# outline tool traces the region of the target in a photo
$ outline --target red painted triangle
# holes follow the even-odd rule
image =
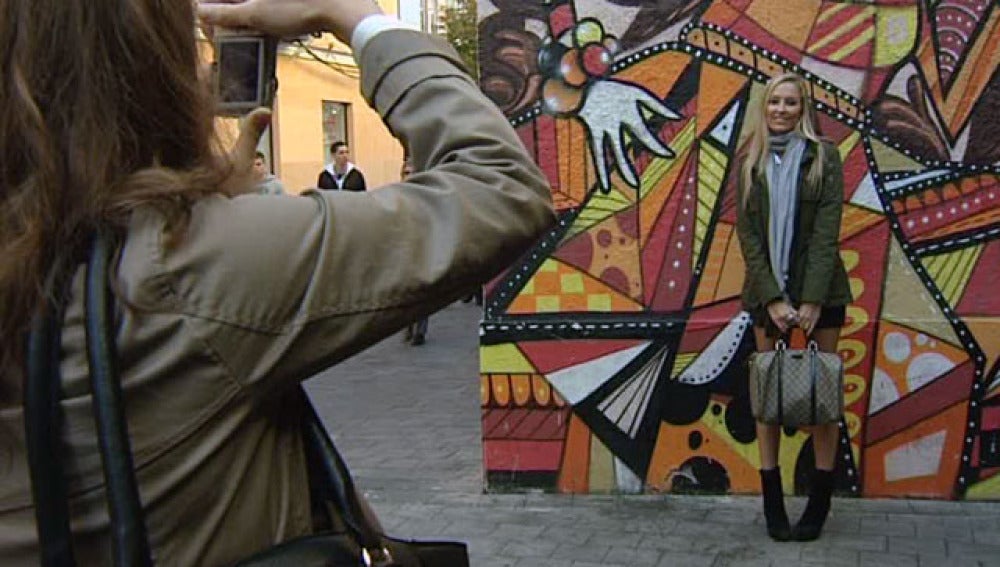
[[[647,341],[637,339],[617,340],[566,340],[534,341],[517,343],[522,352],[540,373],[547,374],[565,368],[583,363],[642,344]]]

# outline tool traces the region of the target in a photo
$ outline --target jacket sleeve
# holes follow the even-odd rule
[[[838,247],[844,196],[843,167],[839,152],[835,146],[825,143],[825,160],[822,179],[822,188],[814,222],[814,228],[806,243],[806,267],[800,302],[822,304],[827,296],[833,276],[839,252]]]
[[[743,196],[742,175],[737,185],[738,189],[736,197],[737,205],[737,232],[746,268],[746,275],[753,297],[760,301],[760,305],[766,305],[774,300],[782,298],[783,294],[772,273],[768,255],[765,236],[760,231],[761,223],[746,210]],[[756,199],[757,195],[751,195],[748,199]],[[737,176],[741,171],[737,170]],[[757,211],[761,210],[758,205]]]
[[[322,171],[319,175],[317,181],[317,188],[331,190],[337,188],[331,184],[332,178],[325,172],[327,171]]]
[[[264,199],[254,196],[207,198],[195,206],[181,246],[162,250],[161,276],[152,278],[155,296],[168,297],[172,309],[184,313],[234,378],[258,393],[307,378],[446,305],[506,268],[555,223],[548,183],[502,114],[462,69],[460,57],[442,40],[406,29],[381,32],[366,45],[360,57],[363,94],[410,152],[417,172],[407,180],[367,192],[313,191],[283,199]]]

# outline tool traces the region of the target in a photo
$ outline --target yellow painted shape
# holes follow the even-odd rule
[[[857,14],[837,28],[826,35],[808,47],[807,51],[814,53],[849,33],[853,33],[857,27],[863,24],[870,19],[874,13],[874,7],[869,7],[859,11]]]
[[[614,457],[611,452],[596,435],[592,435],[590,441],[589,482],[589,488],[591,493],[609,493],[614,491],[616,487],[614,469]]]
[[[605,220],[614,214],[623,210],[634,203],[634,199],[628,197],[618,190],[616,185],[608,194],[598,191],[594,192],[578,215],[562,240],[563,242]]]
[[[918,8],[915,4],[910,6],[880,6],[875,20],[876,24],[874,62],[874,66],[883,66],[892,65],[904,59],[910,52],[914,48],[918,32]]]
[[[679,353],[675,358],[672,370],[670,375],[671,379],[676,379],[697,357],[699,353],[697,352],[690,353]]]
[[[559,296],[553,295],[541,295],[535,297],[536,313],[555,312],[560,312],[560,300]]]
[[[926,168],[921,164],[897,150],[872,137],[871,142],[875,159],[880,171],[884,173],[895,171],[920,171]]]
[[[886,267],[884,302],[881,318],[915,329],[919,330],[955,345],[960,344],[954,330],[927,291],[914,271],[898,243],[894,240],[889,243],[889,255]]]
[[[503,343],[494,345],[484,345],[480,347],[480,373],[533,373],[537,371],[531,363],[521,352],[514,343]]]
[[[977,261],[983,249],[982,244],[976,246],[972,246],[947,253],[939,254],[922,258],[923,264],[952,307],[956,306],[962,295],[975,267]]]
[[[582,274],[576,273],[570,273],[568,274],[561,274],[560,279],[560,289],[562,293],[584,293],[584,286]]]
[[[693,267],[697,264],[707,233],[708,227],[724,182],[725,170],[728,163],[728,157],[709,143],[700,143],[698,174],[698,181],[697,204],[695,228],[695,239],[691,261]]]
[[[966,500],[995,500],[1000,498],[1000,473],[990,478],[972,485],[966,490],[965,497]]]
[[[874,37],[875,26],[869,26],[860,33],[850,42],[832,54],[829,59],[833,61],[840,61],[851,55],[860,48],[871,42]]]
[[[587,294],[587,301],[588,309],[592,311],[611,311],[613,306],[612,302],[612,298],[610,294]]]

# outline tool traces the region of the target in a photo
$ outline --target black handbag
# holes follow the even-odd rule
[[[339,533],[319,533],[284,542],[236,563],[241,567],[321,566],[331,567],[469,567],[466,544],[458,542],[410,541],[387,537],[367,512],[347,467],[300,385],[298,392],[306,409],[303,419],[303,437],[310,469],[311,493],[329,503],[345,529]],[[94,237],[86,279],[86,336],[93,406],[107,494],[114,562],[115,566],[151,566],[153,562],[141,507],[115,363],[115,345],[109,319],[113,303],[107,279],[113,246],[105,234]],[[36,317],[29,337],[24,402],[26,441],[42,566],[69,567],[75,565],[71,542],[67,491],[60,453],[59,372],[60,323],[65,302],[55,301],[44,317]],[[50,277],[50,289],[59,289]]]

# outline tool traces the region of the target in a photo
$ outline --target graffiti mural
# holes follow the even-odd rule
[[[754,340],[739,300],[744,268],[734,228],[735,155],[750,119],[747,114],[769,77],[791,69],[808,79],[823,134],[836,143],[845,166],[845,205],[840,243],[855,298],[838,346],[845,363],[846,404],[836,476],[841,493],[870,496],[1000,499],[1000,290],[1000,98],[1000,6],[989,0],[479,0],[481,86],[505,113],[548,177],[559,214],[558,226],[516,264],[489,285],[481,336],[481,397],[485,471],[492,489],[535,488],[567,492],[656,491],[756,492],[759,464],[744,367]],[[785,430],[780,459],[788,492],[801,490],[813,461],[810,442],[803,432]]]

